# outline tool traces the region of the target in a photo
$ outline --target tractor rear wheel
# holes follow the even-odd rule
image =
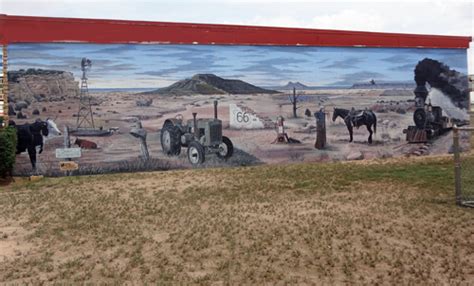
[[[177,156],[180,154],[181,150],[181,146],[180,139],[181,133],[178,127],[174,125],[170,122],[166,122],[163,126],[162,130],[161,131],[161,137],[160,135],[162,149],[165,154],[169,156]]]
[[[194,166],[200,165],[200,164],[204,163],[205,159],[205,150],[203,146],[198,142],[197,141],[193,141],[189,143],[189,145],[187,153],[189,162]]]
[[[217,156],[222,159],[226,159],[230,158],[233,154],[233,145],[231,141],[228,137],[224,136],[222,138],[222,142],[219,146],[219,151],[217,152]]]

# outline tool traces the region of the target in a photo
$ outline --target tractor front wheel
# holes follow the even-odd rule
[[[226,159],[230,158],[233,154],[233,145],[231,141],[228,137],[224,136],[222,138],[222,142],[219,146],[219,151],[217,152],[217,156],[222,159]]]
[[[189,143],[189,145],[187,153],[189,162],[194,166],[200,165],[200,164],[204,163],[205,159],[205,152],[204,148],[200,143],[196,141],[193,141]]]

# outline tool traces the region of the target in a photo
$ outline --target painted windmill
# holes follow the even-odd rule
[[[77,130],[82,129],[95,129],[95,127],[92,109],[91,102],[91,98],[89,95],[87,79],[87,72],[91,70],[92,64],[91,60],[86,58],[82,58],[81,63],[82,76],[81,80],[80,95],[79,110],[77,115],[76,128]]]

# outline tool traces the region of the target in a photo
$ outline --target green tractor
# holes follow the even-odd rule
[[[187,156],[190,163],[194,166],[204,163],[206,154],[215,154],[222,159],[229,159],[233,154],[233,145],[231,141],[228,137],[222,135],[222,121],[217,118],[217,101],[214,101],[214,118],[207,118],[197,119],[197,113],[193,113],[193,119],[189,120],[185,123],[180,115],[174,118],[169,118],[165,120],[161,132],[161,144],[163,152],[169,156],[178,156],[181,152],[182,147],[187,148]]]

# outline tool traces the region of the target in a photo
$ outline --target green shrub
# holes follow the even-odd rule
[[[11,172],[15,163],[16,152],[17,138],[16,133],[16,129],[12,127],[5,128],[1,128],[0,131],[0,177],[4,177]]]

